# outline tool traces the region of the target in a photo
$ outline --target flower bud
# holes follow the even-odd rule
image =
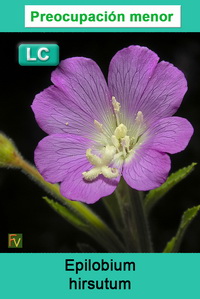
[[[0,133],[0,167],[19,167],[20,155],[14,144],[11,139],[10,139],[5,135],[2,133]]]

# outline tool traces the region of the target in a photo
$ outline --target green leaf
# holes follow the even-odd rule
[[[192,163],[192,164],[177,171],[178,172],[173,173],[167,178],[166,182],[159,187],[155,189],[148,192],[145,199],[144,204],[146,212],[149,213],[154,205],[169,191],[177,184],[185,178],[193,171],[195,166],[198,163]]]
[[[143,206],[143,193],[139,191],[135,190],[128,186],[124,179],[121,179],[114,193],[110,196],[104,199],[104,203],[107,209],[111,216],[116,228],[120,233],[124,243],[126,247],[126,252],[152,252],[151,244],[146,221],[146,217],[145,212]]]
[[[43,198],[53,209],[54,210],[66,220],[70,222],[73,225],[79,228],[85,229],[89,226],[80,218],[74,213],[68,209],[68,208],[55,201],[50,199],[47,197],[43,197]]]
[[[200,209],[200,205],[187,209],[182,216],[181,220],[176,236],[171,239],[167,244],[163,252],[166,253],[174,252],[178,252],[179,248],[180,248],[181,242],[186,231],[188,227],[192,221],[196,216]]]
[[[44,180],[44,179],[35,167],[30,164],[29,162],[24,160],[21,155],[14,146],[13,142],[6,137],[5,135],[0,133],[0,167],[8,164],[12,162],[12,167],[20,169],[25,174],[36,183],[38,183],[46,192],[50,194],[57,199],[60,203],[51,200],[46,197],[45,199],[48,204],[63,217],[75,226],[84,231],[94,238],[98,242],[107,250],[110,252],[124,252],[124,246],[117,236],[100,217],[93,212],[91,208],[85,204],[81,203],[77,201],[72,201],[67,199],[61,195],[59,185],[57,184],[52,184]],[[13,155],[15,158],[13,161]]]
[[[88,218],[81,218],[77,212],[76,214],[76,210],[71,210],[66,206],[62,205],[56,201],[52,200],[47,197],[43,197],[48,204],[60,215],[69,222],[76,227],[89,235],[95,240],[103,247],[110,252],[124,252],[124,247],[120,240],[118,238],[110,228],[99,218],[94,214],[91,212],[87,214]]]

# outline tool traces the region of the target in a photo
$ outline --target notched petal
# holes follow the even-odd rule
[[[172,154],[179,152],[185,149],[189,142],[193,134],[194,130],[192,126],[189,121],[183,118],[179,117],[168,117],[170,118],[165,118],[158,121],[149,128],[145,135],[149,138],[148,142],[151,147],[152,148],[162,152],[166,152]]]

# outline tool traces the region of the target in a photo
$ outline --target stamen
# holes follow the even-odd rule
[[[138,139],[138,138],[141,133],[141,131],[140,133],[143,122],[143,113],[140,111],[139,110],[135,119],[136,131],[134,135],[135,141],[136,143]]]
[[[104,149],[103,151],[102,160],[103,165],[106,165],[110,164],[110,163],[112,160],[116,152],[116,148],[113,146],[107,145]]]
[[[121,151],[116,154],[115,155],[113,161],[112,160],[113,165],[121,165],[122,161],[121,157],[123,156],[123,152]]]
[[[117,101],[115,97],[113,95],[112,97],[112,104],[115,112],[119,112],[121,107],[120,103],[118,102]]]
[[[119,102],[118,103],[116,99],[113,95],[112,97],[112,103],[114,110],[115,115],[117,124],[119,127],[120,122],[119,121],[119,114],[121,106]]]
[[[70,124],[68,123],[67,121],[65,124],[66,126]]]
[[[114,146],[118,149],[120,145],[119,141],[115,135],[112,135],[111,138],[111,140]]]
[[[105,132],[102,124],[98,121],[94,119],[94,124],[100,133],[101,142],[98,147],[95,147],[97,151],[97,155],[92,153],[92,149],[90,148],[86,150],[86,157],[87,159],[93,167],[88,171],[82,173],[84,179],[88,181],[92,181],[96,179],[99,175],[103,175],[106,178],[112,179],[117,177],[121,174],[118,168],[122,166],[124,162],[124,160],[129,161],[133,156],[135,152],[134,148],[136,144],[140,145],[138,140],[144,129],[143,117],[143,113],[140,111],[137,112],[134,123],[133,130],[128,130],[131,132],[131,136],[127,135],[128,131],[127,126],[119,122],[120,104],[115,97],[112,97],[112,103],[116,119],[117,124],[115,129],[113,135],[105,136]]]
[[[129,151],[130,143],[130,137],[128,136],[124,136],[126,137],[122,138],[121,142],[122,146],[126,148],[127,150],[128,151]]]
[[[127,127],[123,124],[121,124],[115,129],[114,134],[118,140],[119,139],[125,137],[127,133]]]
[[[143,122],[143,113],[140,111],[139,110],[135,119],[136,122],[140,124]]]
[[[94,120],[94,124],[99,131],[99,132],[103,133],[103,124],[102,124],[96,120]]]
[[[136,137],[131,137],[130,142],[130,147],[133,147],[137,141],[135,138]]]

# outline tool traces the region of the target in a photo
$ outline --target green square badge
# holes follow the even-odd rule
[[[18,61],[21,66],[57,66],[59,63],[59,46],[56,44],[20,44],[18,48]]]
[[[22,248],[23,246],[23,235],[21,234],[14,233],[12,234],[8,234],[8,248]]]

